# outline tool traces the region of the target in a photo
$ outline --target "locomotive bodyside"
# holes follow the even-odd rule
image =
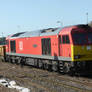
[[[10,37],[11,38],[7,39],[9,43],[6,50],[8,54],[14,54],[18,55],[17,54],[21,56],[22,55],[26,55],[27,57],[27,55],[31,57],[31,56],[37,58],[49,59],[52,60],[52,59],[55,60],[53,59],[58,60],[64,60],[62,59],[69,61],[71,59],[70,57],[66,57],[66,58],[64,58],[63,54],[61,58],[59,55],[59,35],[55,33],[55,34],[50,35],[46,34],[41,34],[40,36],[26,37],[20,37],[22,38],[18,37],[14,38]],[[69,60],[67,59],[68,58],[69,58]],[[59,31],[61,31],[60,29]]]

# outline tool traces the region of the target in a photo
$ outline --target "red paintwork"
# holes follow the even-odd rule
[[[11,39],[12,40],[16,40],[16,53],[27,54],[38,55],[42,55],[41,43],[41,39],[44,38],[50,38],[51,40],[51,52],[52,50],[51,54],[52,56],[57,55],[58,55],[58,39],[57,35],[53,36],[49,36],[37,37],[31,37],[25,38]],[[20,50],[19,47],[19,42],[23,42],[23,50]],[[35,49],[33,46],[35,43],[37,46]],[[10,43],[9,45],[9,53],[10,51]],[[6,51],[8,52],[8,48]]]
[[[40,48],[41,42],[39,37],[34,37],[36,38],[32,37],[30,38],[24,38],[16,39],[16,53],[19,53],[24,54],[22,53],[27,54],[40,55],[41,53],[41,46]],[[21,50],[19,46],[19,42],[23,42],[23,49]],[[35,49],[33,46],[35,43],[37,46]]]
[[[59,34],[61,37],[62,39],[62,36],[67,35],[69,35],[70,44],[60,44],[60,48],[59,46],[60,50],[60,56],[69,57],[71,57],[71,47],[72,41],[71,36],[71,32],[73,28],[77,28],[75,27],[70,27],[66,28],[62,29],[62,30]]]

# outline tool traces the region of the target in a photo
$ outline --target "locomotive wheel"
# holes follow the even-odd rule
[[[70,72],[70,67],[68,63],[64,63],[63,70],[64,73],[66,74]]]
[[[12,61],[12,60],[9,56],[7,60],[10,64]]]
[[[20,64],[20,59],[16,59],[15,63],[18,65]]]
[[[5,58],[5,62],[9,62],[9,56],[6,56]]]
[[[70,76],[74,76],[75,74],[75,69],[76,68],[72,67],[71,66],[69,74]]]
[[[49,65],[46,63],[44,63],[44,68],[45,70],[49,70]]]
[[[55,64],[52,65],[52,70],[56,72],[58,71],[58,66]]]
[[[16,60],[14,59],[12,59],[11,63],[14,64],[15,64]]]
[[[26,63],[26,59],[25,58],[21,58],[20,61],[21,65],[25,65]]]
[[[18,64],[18,60],[16,59],[15,59],[15,64],[19,65]]]
[[[52,69],[52,65],[50,64],[48,64],[48,71],[50,71],[51,73]]]
[[[9,62],[12,63],[12,59],[10,57]]]

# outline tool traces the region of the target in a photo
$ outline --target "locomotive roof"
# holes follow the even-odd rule
[[[11,36],[11,38],[16,38],[29,37],[41,36],[52,35],[58,34],[61,28],[49,28],[47,29],[39,30],[35,31],[23,32],[17,33]]]
[[[10,38],[17,38],[28,37],[32,37],[43,36],[54,35],[58,35],[59,33],[63,28],[49,28],[47,29],[40,30],[34,31],[24,32],[20,32],[12,35]],[[78,25],[63,27],[66,28],[72,27],[85,28],[90,28],[88,27],[90,26],[86,25],[80,24],[82,25]]]

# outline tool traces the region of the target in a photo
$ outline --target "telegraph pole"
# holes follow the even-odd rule
[[[87,25],[88,23],[88,11],[86,14],[87,20]]]
[[[2,39],[4,37],[4,33],[2,31]]]

